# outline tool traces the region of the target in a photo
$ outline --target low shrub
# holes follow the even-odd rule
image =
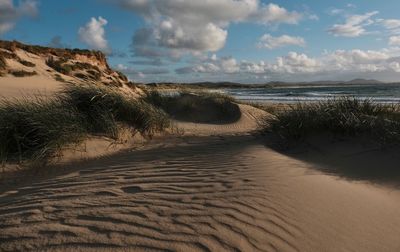
[[[33,63],[25,60],[20,59],[18,62],[25,66],[30,67],[34,67],[37,66]]]
[[[181,91],[176,94],[170,95],[163,95],[156,91],[149,91],[144,99],[144,101],[152,104],[157,107],[162,109],[177,120],[188,121],[200,123],[225,123],[237,121],[241,115],[240,109],[235,100],[231,97],[220,93],[198,92]]]
[[[360,100],[353,98],[341,98],[332,100],[324,101],[313,103],[299,103],[275,114],[274,116],[266,118],[264,122],[264,130],[275,134],[286,142],[300,141],[311,135],[321,133],[330,133],[336,136],[360,136],[365,135],[373,138],[383,144],[395,143],[400,141],[400,109],[399,105],[388,105],[375,103],[370,100]]]
[[[16,77],[27,77],[37,75],[37,72],[36,71],[28,72],[30,71],[18,70],[12,70],[14,71],[10,71],[9,73]]]
[[[61,75],[57,74],[55,74],[55,80],[61,82],[65,82],[65,80]]]
[[[0,70],[5,70],[7,68],[7,64],[4,58],[4,56],[3,58],[0,54]]]
[[[72,69],[70,66],[70,65],[64,63],[68,60],[64,59],[61,59],[57,60],[52,57],[51,57],[45,61],[48,66],[56,71],[65,75],[69,75],[72,71]]]

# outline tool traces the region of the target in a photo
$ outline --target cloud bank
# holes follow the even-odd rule
[[[14,2],[11,0],[0,0],[0,35],[1,35],[13,29],[20,18],[25,17],[30,17],[32,18],[38,16],[37,2],[32,0],[27,0],[19,2],[19,5],[14,5]]]

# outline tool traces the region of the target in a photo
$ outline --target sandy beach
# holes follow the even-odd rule
[[[233,251],[336,252],[340,251],[387,252],[400,251],[400,193],[399,148],[383,144],[400,140],[400,107],[390,107],[351,99],[295,108],[280,104],[247,105],[226,95],[186,90],[173,96],[163,96],[152,87],[131,83],[125,75],[109,68],[105,55],[98,52],[32,47],[14,42],[2,42],[7,47],[18,46],[23,49],[0,50],[6,56],[0,78],[0,96],[5,100],[0,106],[0,141],[0,156],[5,164],[0,167],[0,251]],[[304,138],[298,146],[283,149],[275,139],[280,133]],[[45,95],[33,104],[25,95]],[[287,111],[280,118],[276,111]],[[52,59],[55,54],[61,59]],[[30,75],[34,69],[37,75]]]
[[[320,172],[322,166],[282,154],[266,146],[264,140],[253,133],[257,126],[256,120],[266,112],[241,104],[242,116],[238,122],[227,125],[206,125],[176,122],[186,133],[178,137],[172,136],[154,141],[142,147],[82,163],[52,168],[0,188],[0,250],[7,251],[239,251],[400,251],[400,194],[398,190],[384,185],[346,179]]]

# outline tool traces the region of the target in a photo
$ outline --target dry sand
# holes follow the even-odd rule
[[[75,165],[51,168],[44,174],[30,177],[13,185],[0,187],[0,251],[11,251],[175,251],[400,251],[400,191],[384,186],[346,180],[317,171],[318,165],[279,153],[265,146],[263,140],[249,133],[257,127],[257,119],[264,113],[248,106],[241,106],[242,118],[232,125],[199,125],[177,122],[178,127],[184,128],[185,136],[173,137],[152,143],[142,148]]]
[[[61,88],[62,84],[50,78],[46,78],[42,76],[34,76],[30,77],[18,78],[10,76],[5,77],[0,77],[0,98],[16,98],[38,96],[45,96],[53,94]]]

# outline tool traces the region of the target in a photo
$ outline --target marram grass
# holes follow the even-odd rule
[[[110,88],[91,85],[83,86],[72,85],[67,87],[58,95],[53,98],[29,98],[11,100],[1,99],[0,104],[0,161],[5,162],[46,160],[54,155],[65,145],[81,141],[88,135],[101,135],[116,139],[118,133],[118,124],[122,123],[130,126],[143,135],[151,136],[156,132],[162,131],[169,126],[169,118],[164,112],[147,103],[130,98]]]
[[[383,144],[395,144],[400,142],[400,106],[395,104],[382,104],[376,103],[370,100],[360,100],[349,97],[335,99],[312,103],[299,103],[276,113],[272,117],[268,117],[263,121],[264,130],[272,133],[278,136],[282,140],[286,142],[294,142],[303,140],[309,136],[321,133],[330,133],[337,136],[366,136],[378,141]]]

